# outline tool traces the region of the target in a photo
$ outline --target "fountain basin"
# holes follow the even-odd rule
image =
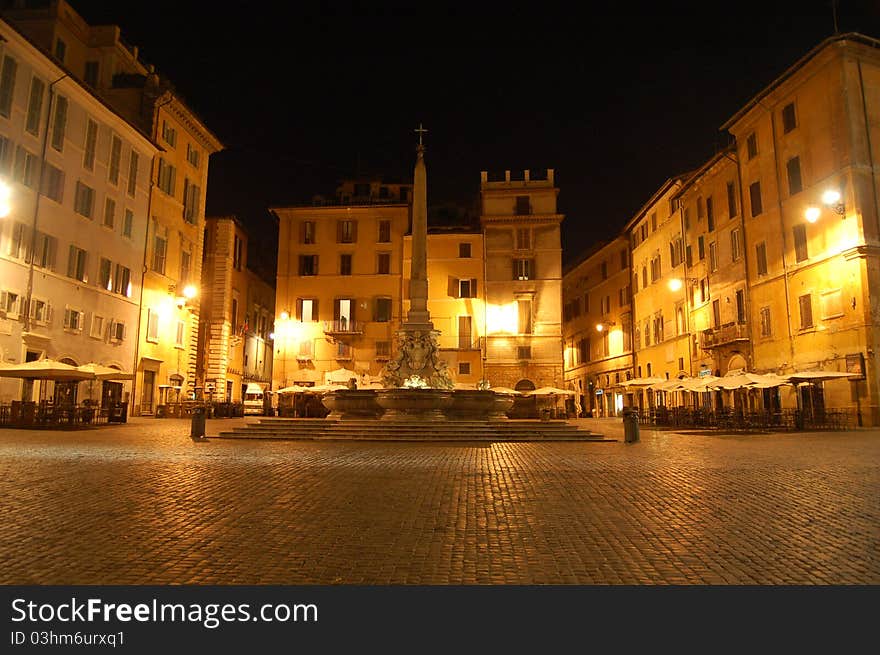
[[[355,390],[351,389],[340,389],[326,393],[321,400],[322,404],[332,412],[326,418],[342,420],[373,419],[378,418],[383,413],[383,409],[377,402],[377,391],[372,389]]]
[[[493,405],[488,417],[491,420],[508,420],[507,412],[511,410],[515,402],[515,397],[510,394],[503,394],[493,392],[494,396],[493,401]]]
[[[496,394],[490,390],[453,390],[452,395],[452,402],[446,410],[447,417],[454,420],[486,420],[494,408]]]
[[[444,410],[452,404],[453,400],[452,391],[448,390],[428,388],[391,388],[376,391],[376,402],[385,411],[381,418],[385,420],[405,419],[410,420],[446,420]]]

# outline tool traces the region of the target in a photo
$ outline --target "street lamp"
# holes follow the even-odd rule
[[[190,284],[184,287],[183,293],[184,297],[190,300],[196,297],[198,290],[195,286]]]
[[[612,321],[604,321],[606,322],[601,322],[596,325],[596,329],[598,332],[602,332],[606,330],[610,327],[616,325],[616,322]]]
[[[683,279],[679,278],[673,278],[669,279],[667,285],[670,291],[675,292],[680,291],[683,286],[685,281],[689,283],[694,284],[699,281],[698,278],[692,278],[688,277]]]
[[[0,180],[0,218],[5,218],[11,211],[10,198],[11,200],[11,188],[4,182]]]
[[[835,189],[829,189],[824,191],[821,197],[822,204],[840,216],[845,218],[845,204],[842,200],[841,193]],[[815,206],[809,206],[805,212],[805,217],[808,222],[814,223],[821,217],[821,209]]]

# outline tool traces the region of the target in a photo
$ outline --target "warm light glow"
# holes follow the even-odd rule
[[[289,315],[288,312],[284,311],[282,311],[280,315],[280,319],[285,321],[289,319]]]
[[[668,287],[671,291],[676,292],[682,289],[683,283],[681,279],[677,278],[673,278],[668,281]]]
[[[9,186],[3,182],[0,182],[0,219],[8,216],[11,210],[10,200],[11,196],[11,190]]]
[[[275,338],[275,334],[274,332],[270,332],[268,336],[269,340],[273,340],[273,342]]]
[[[497,334],[502,333],[517,334],[519,326],[519,316],[518,303],[516,301],[503,305],[487,305],[486,311],[487,331],[488,334]]]
[[[820,216],[821,212],[819,208],[815,207],[808,207],[805,213],[806,220],[812,223],[816,222]]]
[[[824,192],[822,196],[822,202],[827,205],[832,205],[837,204],[840,200],[841,196],[838,190],[830,189]]]
[[[187,299],[191,299],[195,297],[198,292],[197,288],[193,285],[188,285],[183,289],[183,294]]]
[[[619,327],[608,331],[608,343],[609,355],[614,356],[622,354],[623,350],[623,332]]]
[[[598,332],[602,332],[605,328],[605,326],[601,323],[600,323],[596,325],[596,329]]]

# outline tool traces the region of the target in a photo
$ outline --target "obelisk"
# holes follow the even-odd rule
[[[432,388],[449,389],[454,385],[445,363],[441,360],[438,340],[439,332],[435,330],[427,307],[428,291],[427,266],[427,187],[423,137],[427,130],[420,125],[416,131],[419,135],[416,163],[414,173],[411,240],[412,250],[409,288],[410,296],[410,306],[406,317],[397,333],[397,352],[384,368],[382,378],[384,387],[398,387],[411,385],[416,382],[423,383]]]
[[[426,167],[424,160],[423,134],[428,131],[420,125],[416,131],[419,135],[419,140],[414,174],[412,216],[412,245],[411,274],[409,286],[410,306],[405,323],[408,329],[433,330],[427,305],[428,288],[427,271],[427,195]]]

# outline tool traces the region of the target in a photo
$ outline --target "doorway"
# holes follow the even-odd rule
[[[143,384],[141,410],[141,414],[150,415],[154,413],[155,374],[155,372],[150,370],[145,370],[143,373]]]

